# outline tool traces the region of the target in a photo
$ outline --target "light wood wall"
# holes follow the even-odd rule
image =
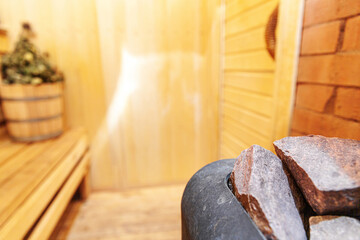
[[[0,0],[0,23],[8,29],[10,41],[14,43],[19,32],[21,22],[26,21],[31,23],[37,35],[35,42],[43,50],[49,52],[52,60],[66,75],[66,118],[68,126],[85,125],[91,138],[92,184],[95,189],[118,189],[148,185],[166,184],[174,182],[185,182],[196,171],[205,164],[218,159],[218,103],[220,28],[220,0],[214,0],[106,0],[57,1],[39,0]]]
[[[219,1],[193,0],[182,1],[176,0],[130,1],[105,1],[98,0],[97,4],[102,58],[104,63],[103,67],[108,107],[108,124],[114,156],[119,159],[117,168],[125,186],[133,186],[155,184],[163,182],[184,182],[202,166],[217,159],[217,119],[219,64],[219,17],[218,13]]]
[[[220,121],[220,152],[221,158],[231,158],[236,157],[245,149],[254,144],[260,145],[265,148],[273,150],[272,143],[275,139],[279,139],[288,135],[291,110],[300,37],[299,29],[301,29],[303,1],[280,0],[279,19],[277,33],[276,62],[271,58],[266,49],[265,38],[265,27],[272,12],[279,2],[278,0],[226,0],[224,44],[224,63],[223,70],[224,78],[221,90],[222,94]]]

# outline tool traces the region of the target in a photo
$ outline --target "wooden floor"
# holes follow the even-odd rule
[[[145,240],[149,239],[164,240],[181,239],[181,220],[180,209],[181,197],[184,189],[184,185],[178,185],[174,186],[157,187],[137,189],[120,192],[100,192],[92,193],[85,204],[74,200],[65,213],[57,228],[50,239],[87,240],[113,240],[117,239],[124,240]]]

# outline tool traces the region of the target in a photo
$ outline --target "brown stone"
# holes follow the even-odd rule
[[[306,234],[298,211],[296,207],[288,181],[287,177],[283,170],[281,161],[271,152],[257,145],[253,146],[242,152],[237,161],[231,174],[231,179],[234,189],[234,194],[241,203],[267,239],[306,239]]]
[[[316,216],[310,218],[310,236],[311,240],[335,239],[348,240],[360,240],[360,221],[354,218],[341,216]]]
[[[296,207],[297,208],[301,218],[305,230],[307,235],[308,238],[309,236],[309,218],[312,216],[316,215],[312,209],[306,201],[299,187],[298,187],[294,178],[285,164],[283,164],[283,169],[288,179],[289,184],[294,200]]]
[[[332,138],[328,138],[321,136],[306,136],[302,137],[287,137],[274,142],[275,149],[277,154],[290,171],[300,189],[307,201],[316,213],[321,214],[341,214],[355,216],[360,215],[360,141],[348,139]]]

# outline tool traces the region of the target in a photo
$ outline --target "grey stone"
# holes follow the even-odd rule
[[[257,145],[254,145],[248,149],[243,151],[237,160],[231,175],[231,179],[234,189],[234,193],[237,198],[242,204],[258,227],[267,239],[307,239],[305,231],[298,211],[296,207],[288,181],[287,177],[284,173],[280,159],[271,152]]]
[[[276,153],[287,167],[296,181],[307,201],[317,214],[323,215],[326,214],[347,215],[356,216],[360,215],[360,141],[348,139],[333,138],[329,138],[321,136],[306,136],[302,137],[287,137],[274,142]]]
[[[343,217],[335,216],[316,216],[310,218],[310,239],[313,240],[360,240],[360,221],[354,218],[342,216]]]

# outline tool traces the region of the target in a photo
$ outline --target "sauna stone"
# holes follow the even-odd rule
[[[310,216],[316,215],[312,209],[306,201],[300,189],[297,185],[295,180],[286,166],[286,165],[282,164],[284,172],[286,175],[288,179],[289,184],[295,203],[296,206],[301,218],[306,232],[308,237],[309,237],[309,220]]]
[[[287,167],[296,181],[307,201],[316,213],[320,215],[332,214],[341,215],[360,216],[360,141],[311,135],[302,137],[287,137],[274,142],[276,153]]]
[[[306,239],[306,234],[299,214],[294,201],[289,185],[288,180],[283,170],[281,160],[271,152],[257,145],[253,146],[243,151],[237,160],[231,175],[231,179],[234,189],[234,194],[241,203],[261,231],[267,239]]]
[[[346,240],[360,240],[360,221],[354,218],[342,216],[343,217],[337,216],[316,216],[310,218],[310,239],[313,240],[324,240],[322,239],[333,240],[337,239]]]

